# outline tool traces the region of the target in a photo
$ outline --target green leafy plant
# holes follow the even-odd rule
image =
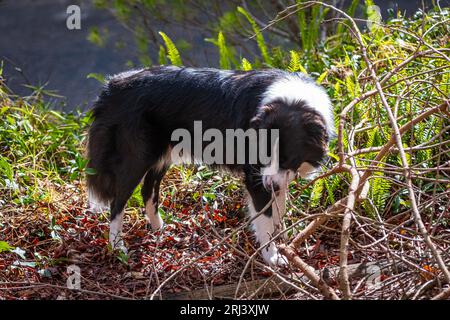
[[[175,45],[172,41],[164,32],[160,31],[159,33],[163,39],[166,47],[167,52],[167,56],[171,63],[172,64],[177,66],[181,66],[182,65],[182,61],[178,50]]]
[[[268,49],[266,45],[264,37],[260,29],[255,21],[245,9],[241,7],[237,7],[237,11],[243,15],[248,21],[249,22],[256,37],[256,41],[260,50],[263,61],[269,66],[272,65],[272,59],[269,54]]]
[[[448,63],[449,41],[448,9],[421,12],[409,19],[398,15],[376,28],[363,30],[360,35],[365,50],[349,30],[350,22],[342,18],[337,26],[338,34],[322,38],[320,23],[332,13],[315,4],[285,17],[297,23],[299,40],[286,48],[267,35],[269,28],[264,29],[248,7],[239,9],[230,8],[219,21],[220,28],[213,27],[208,40],[218,48],[218,62],[222,68],[255,69],[266,66],[307,74],[323,86],[331,98],[339,136],[330,142],[329,157],[319,177],[312,181],[297,179],[290,184],[288,210],[285,221],[294,228],[287,233],[293,237],[315,217],[334,216],[334,222],[326,225],[320,236],[333,253],[337,248],[342,215],[331,212],[330,207],[348,209],[352,220],[350,232],[353,258],[370,255],[379,260],[379,250],[390,250],[400,263],[412,258],[415,266],[401,276],[412,280],[411,287],[423,288],[423,273],[440,281],[441,276],[434,265],[424,258],[420,230],[407,224],[414,208],[408,188],[403,159],[398,153],[403,148],[420,215],[433,241],[445,251],[449,245],[446,236],[450,221],[446,215],[449,201],[448,191],[449,134],[448,102],[450,82]],[[0,224],[1,230],[25,211],[42,223],[31,222],[31,227],[21,225],[34,239],[7,239],[11,232],[0,233],[0,260],[13,252],[23,260],[33,255],[38,262],[22,261],[9,265],[9,269],[22,267],[33,268],[41,264],[67,263],[68,258],[50,258],[52,250],[40,254],[36,248],[29,252],[30,243],[37,243],[36,247],[53,243],[60,244],[59,238],[79,237],[81,233],[69,237],[62,218],[75,216],[72,226],[79,227],[83,235],[95,234],[95,239],[90,239],[89,245],[101,245],[100,250],[107,250],[106,214],[93,217],[84,213],[86,193],[83,188],[84,174],[96,174],[85,169],[86,163],[83,152],[86,130],[91,120],[89,114],[57,112],[48,108],[45,97],[55,94],[42,86],[27,86],[33,91],[28,97],[16,97],[0,78],[0,191]],[[205,221],[222,224],[228,229],[236,226],[234,216],[243,213],[244,194],[240,180],[202,166],[172,166],[163,182],[159,211],[169,228],[160,234],[146,235],[146,245],[158,239],[158,246],[142,246],[142,253],[150,247],[153,263],[153,253],[180,245],[181,241],[163,233],[190,227],[188,236],[201,232]],[[175,43],[161,31],[158,46],[158,63],[182,65],[179,48],[187,45],[178,39]],[[144,224],[138,216],[143,204],[138,187],[128,203],[127,215],[133,222],[128,231],[141,240],[142,234],[137,235],[134,222]],[[129,255],[118,253],[117,258],[127,270],[146,262],[140,251]],[[358,176],[361,180],[367,173],[369,177],[353,206],[348,207],[352,183]],[[135,11],[128,1],[117,1],[120,19],[127,22]],[[248,39],[249,35],[256,35],[252,41],[256,51],[238,51],[237,39]],[[161,268],[174,270],[179,267],[159,256],[152,268]],[[236,233],[231,238],[233,247],[248,246],[247,236]],[[400,128],[402,145],[397,145],[388,109],[392,112],[395,125]],[[159,1],[136,1],[141,10],[158,8]],[[360,3],[352,1],[347,11],[351,15]],[[314,260],[322,254],[321,250],[308,250]],[[104,82],[102,75],[90,74],[90,78]],[[141,54],[152,45],[142,41]],[[202,244],[208,236],[203,235],[195,240]],[[226,254],[221,247],[216,256],[222,258]],[[383,290],[382,295],[395,294],[395,290]],[[230,254],[220,265],[228,259],[235,265],[235,258]],[[192,213],[201,216],[191,224]],[[70,207],[75,197],[79,207]],[[405,299],[405,289],[396,296]],[[428,295],[420,290],[416,293],[421,297]],[[355,290],[355,296],[368,293]],[[307,2],[297,1],[299,8]],[[336,262],[333,256],[326,263]],[[361,8],[372,4],[368,0]],[[380,86],[385,100],[380,98]],[[370,247],[375,250],[359,250]]]
[[[0,253],[5,252],[12,252],[12,250],[15,249],[11,246],[5,241],[0,241]]]

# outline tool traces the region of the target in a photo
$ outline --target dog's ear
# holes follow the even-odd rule
[[[269,104],[270,105],[265,105],[259,108],[257,113],[256,114],[250,121],[250,127],[256,129],[264,129],[270,128],[270,124],[273,119],[272,120],[275,107],[273,105]]]
[[[311,118],[309,118],[307,122],[306,120],[304,125],[305,131],[306,131],[310,141],[316,144],[322,145],[323,144],[327,145],[328,137],[327,131],[323,121],[319,116],[315,116]]]

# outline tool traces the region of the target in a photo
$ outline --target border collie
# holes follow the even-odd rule
[[[91,207],[108,204],[110,208],[110,241],[112,246],[124,249],[121,236],[124,207],[136,187],[143,181],[142,190],[146,216],[155,231],[164,225],[158,213],[159,186],[162,179],[173,160],[170,154],[176,143],[170,139],[174,130],[182,128],[193,134],[195,121],[201,121],[203,129],[215,128],[224,133],[228,129],[278,129],[279,136],[273,149],[270,166],[259,163],[221,164],[213,165],[214,168],[223,168],[242,175],[249,197],[249,209],[251,218],[260,213],[252,222],[259,245],[266,246],[262,250],[264,260],[270,265],[283,265],[285,261],[271,241],[272,236],[281,229],[287,184],[298,174],[305,178],[318,168],[325,157],[328,143],[334,132],[334,122],[331,102],[325,91],[311,79],[300,73],[290,73],[276,69],[253,71],[227,71],[208,68],[192,68],[168,66],[161,66],[125,72],[110,78],[93,106],[93,122],[89,131],[87,151],[89,167],[94,174],[86,175]],[[202,161],[192,154],[183,157],[187,162]],[[274,194],[275,200],[271,206],[267,206]]]

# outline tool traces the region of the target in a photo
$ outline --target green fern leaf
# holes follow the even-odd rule
[[[252,70],[253,68],[251,63],[245,58],[243,58],[241,64],[241,70],[246,71]]]
[[[374,204],[378,209],[381,213],[383,211],[386,203],[386,200],[390,197],[390,193],[391,181],[385,178],[383,173],[377,171],[374,176],[370,183],[370,196]]]
[[[237,8],[238,12],[245,16],[246,20],[247,19],[251,26],[253,31],[256,36],[256,40],[259,48],[260,49],[263,60],[268,66],[272,65],[272,60],[268,52],[267,46],[266,46],[264,38],[260,29],[255,21],[245,9],[239,6]]]
[[[219,48],[220,60],[220,68],[225,69],[231,69],[231,66],[229,56],[230,54],[228,48],[227,49],[225,38],[222,32],[220,31],[218,35],[217,44]]]
[[[300,56],[296,51],[292,50],[290,52],[290,63],[288,67],[288,70],[291,72],[295,72],[300,71],[306,74],[308,74],[307,73],[306,69],[302,66],[300,59]]]
[[[351,98],[354,98],[355,96],[355,84],[351,76],[347,76],[345,79],[345,83],[346,87],[347,90],[350,95]]]
[[[374,128],[368,131],[367,136],[368,134],[368,139],[366,145],[368,147],[373,147],[377,145],[378,127],[374,127]]]
[[[307,28],[308,30],[305,10],[304,9],[302,10],[298,10],[297,16],[298,20],[298,23],[300,31],[300,35],[303,49],[308,51],[310,48],[308,47],[309,43],[308,44],[307,30]],[[303,0],[296,0],[296,3],[299,8],[303,1]]]
[[[328,70],[326,70],[317,78],[316,82],[319,84],[322,84],[323,80],[325,79],[328,74]]]
[[[176,66],[180,66],[182,65],[182,61],[178,50],[172,41],[164,32],[160,31],[159,33],[163,39],[167,50],[169,61],[170,59],[171,64]]]
[[[320,203],[320,201],[322,198],[324,187],[324,180],[322,179],[315,181],[311,194],[310,203],[312,207],[317,207]]]
[[[300,59],[299,55],[296,51],[292,50],[290,52],[290,63],[288,67],[288,70],[291,72],[295,72],[299,70],[300,63]]]
[[[167,58],[167,53],[164,47],[165,46],[160,45],[159,52],[159,64],[162,65],[166,65],[168,61]]]
[[[327,202],[328,204],[332,204],[336,202],[335,199],[334,194],[334,190],[335,190],[333,186],[334,186],[334,179],[330,184],[327,179],[324,179],[324,183],[327,191]]]

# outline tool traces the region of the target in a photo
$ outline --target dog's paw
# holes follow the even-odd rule
[[[119,251],[126,255],[128,254],[128,250],[122,238],[121,237],[119,238],[117,237],[113,240],[115,241],[110,241],[110,243],[112,251]]]
[[[271,266],[286,267],[288,264],[287,258],[283,256],[273,244],[272,244],[267,248],[263,248],[262,253],[263,257],[266,263]]]
[[[161,217],[158,215],[154,222],[151,224],[152,230],[157,231],[162,230],[164,225],[164,223]]]
[[[123,242],[122,243],[115,246],[114,249],[115,250],[116,250],[126,255],[128,255],[128,250],[126,246],[125,246]]]
[[[150,224],[152,230],[154,231],[158,231],[162,229],[164,225],[164,221],[162,219],[159,214],[148,214],[146,213],[145,217],[146,221]]]

